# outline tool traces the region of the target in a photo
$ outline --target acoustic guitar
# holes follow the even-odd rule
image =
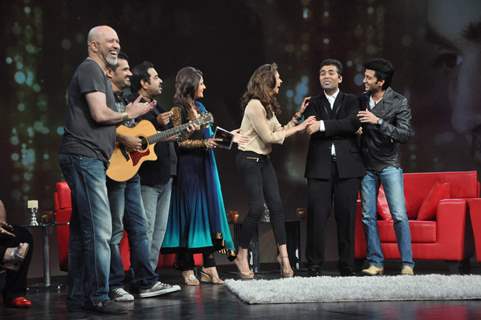
[[[154,149],[156,143],[170,137],[175,136],[187,131],[188,127],[192,124],[200,126],[204,126],[213,123],[213,117],[211,113],[203,113],[197,118],[189,122],[164,131],[157,131],[152,123],[146,120],[141,121],[133,127],[128,127],[121,124],[116,130],[117,134],[125,136],[134,136],[141,139],[142,146],[142,150],[138,151],[127,151],[124,145],[117,143],[117,144],[110,159],[110,163],[106,173],[109,178],[115,181],[122,182],[127,181],[135,175],[144,161],[155,161],[157,158]]]

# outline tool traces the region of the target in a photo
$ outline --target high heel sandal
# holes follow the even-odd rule
[[[28,253],[29,249],[29,243],[20,243],[17,247],[13,248],[7,248],[4,255],[3,260],[0,266],[6,269],[14,271],[18,271],[20,268]]]
[[[241,270],[238,260],[239,259],[234,259],[236,260],[233,260],[237,268],[241,279],[245,280],[249,280],[254,278],[254,271],[253,273],[250,269],[248,272],[242,271]]]
[[[216,285],[220,285],[224,284],[224,281],[216,275],[213,275],[205,271],[205,269],[202,269],[200,272],[201,277],[200,278],[200,282],[204,283],[208,283]]]
[[[184,280],[184,283],[189,286],[199,286],[200,284],[199,280],[197,278],[194,274],[193,271],[189,270],[190,271],[182,271],[182,276]]]
[[[282,278],[290,278],[294,276],[294,272],[290,266],[289,267],[290,270],[286,271],[284,269],[284,260],[290,261],[288,256],[277,256],[277,260],[280,265],[280,273]]]

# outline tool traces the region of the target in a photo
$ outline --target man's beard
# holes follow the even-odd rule
[[[365,92],[369,94],[370,95],[376,94],[377,92],[381,91],[381,89],[370,87],[366,88],[368,89],[365,88]]]
[[[159,97],[159,95],[160,97],[162,93],[161,89],[160,91],[157,91],[149,93],[148,92],[149,98],[154,99]]]
[[[118,62],[118,57],[116,56],[114,57],[109,54],[107,54],[105,58],[106,61],[109,67],[114,68],[115,68]]]

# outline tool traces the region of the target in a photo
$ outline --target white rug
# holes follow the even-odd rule
[[[249,304],[270,304],[293,303],[324,302],[386,301],[408,300],[472,300],[481,299],[481,275],[417,275],[415,276],[390,276],[368,277],[314,277],[308,278],[298,277],[286,279],[266,280],[251,280],[245,281],[229,279],[225,281],[227,287],[243,301]]]

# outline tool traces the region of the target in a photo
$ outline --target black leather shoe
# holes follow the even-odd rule
[[[317,265],[311,265],[307,267],[307,271],[308,275],[312,277],[321,276],[321,270],[319,266]]]
[[[356,275],[352,270],[348,269],[343,269],[345,270],[340,270],[340,276],[345,277],[351,276],[355,276]]]
[[[114,314],[112,315],[124,314],[128,312],[128,310],[120,303],[116,302],[112,300],[109,300],[105,301],[99,302],[96,304],[91,304],[84,306],[85,311],[86,310],[104,314]]]
[[[79,313],[84,312],[84,305],[78,304],[74,304],[67,302],[67,311],[70,313]]]

